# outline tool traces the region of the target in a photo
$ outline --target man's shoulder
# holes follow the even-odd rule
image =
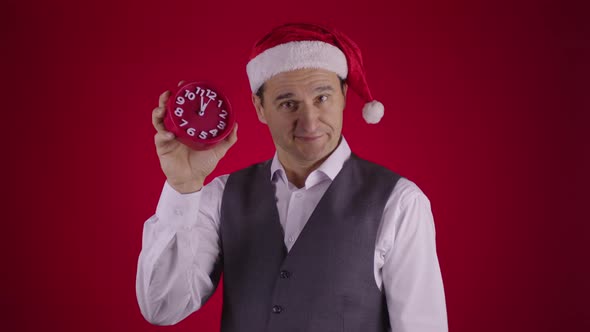
[[[223,174],[215,177],[209,182],[204,186],[202,191],[205,196],[220,196],[225,193],[227,188],[228,188],[228,184],[234,183],[234,186],[229,186],[235,188],[236,180],[239,182],[243,181],[247,181],[247,179],[252,179],[256,174],[256,172],[263,171],[270,161],[266,160],[267,161],[258,162],[242,168],[232,172]]]
[[[268,159],[268,160],[261,161],[250,164],[250,165],[237,170],[236,170],[228,175],[231,177],[240,176],[249,176],[253,174],[254,173],[263,171],[267,168],[270,172],[270,165],[272,161],[272,159]]]
[[[357,164],[361,166],[364,170],[365,174],[368,174],[367,179],[373,178],[376,181],[384,179],[392,181],[394,185],[391,193],[393,199],[402,202],[410,201],[418,199],[426,201],[430,201],[423,190],[412,180],[391,169],[376,162],[361,158],[354,154],[353,154],[357,159]]]
[[[402,177],[402,176],[395,171],[381,164],[364,158],[359,156],[352,152],[351,156],[351,160],[354,160],[359,168],[364,172],[369,175],[377,177],[385,177],[397,180]]]
[[[392,194],[399,197],[400,200],[404,201],[408,200],[409,201],[418,198],[428,200],[427,196],[419,186],[412,180],[387,167],[375,162],[357,157],[360,165],[366,168],[367,171],[374,172],[371,174],[377,174],[376,177],[393,179],[395,182],[395,186]]]
[[[226,173],[215,177],[205,186],[214,187],[223,190],[228,181],[231,177],[240,176],[249,176],[253,174],[253,172],[259,171],[265,167],[272,160],[264,160],[266,161],[257,162],[229,173]]]

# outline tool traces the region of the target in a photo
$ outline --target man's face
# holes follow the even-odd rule
[[[330,154],[337,146],[341,135],[343,114],[345,105],[346,85],[341,89],[340,81],[337,75],[333,72],[321,69],[301,69],[278,74],[264,83],[263,101],[254,94],[252,98],[260,121],[268,125],[274,142],[280,157],[301,164],[308,164],[320,161]]]

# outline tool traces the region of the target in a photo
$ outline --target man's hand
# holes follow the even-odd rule
[[[188,193],[200,190],[206,177],[214,170],[220,160],[237,140],[237,122],[230,135],[210,149],[201,151],[194,150],[178,141],[173,134],[165,129],[163,120],[166,113],[166,104],[170,96],[170,91],[166,91],[159,96],[159,106],[154,109],[152,113],[152,120],[154,127],[157,131],[154,138],[157,153],[160,161],[161,167],[167,178],[168,183],[177,191],[181,193]],[[181,80],[179,87],[183,82]]]

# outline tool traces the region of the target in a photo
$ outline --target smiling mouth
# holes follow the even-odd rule
[[[295,136],[295,138],[300,140],[308,142],[316,140],[322,137],[322,135],[318,135],[320,136]]]

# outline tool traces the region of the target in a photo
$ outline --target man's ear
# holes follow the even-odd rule
[[[264,114],[264,109],[262,105],[262,100],[254,92],[252,95],[252,102],[256,110],[257,115],[260,122],[266,124],[267,124]]]
[[[344,95],[343,99],[344,105],[343,109],[347,108],[346,107],[346,98],[347,94],[348,84],[345,82],[343,86],[343,97]]]

